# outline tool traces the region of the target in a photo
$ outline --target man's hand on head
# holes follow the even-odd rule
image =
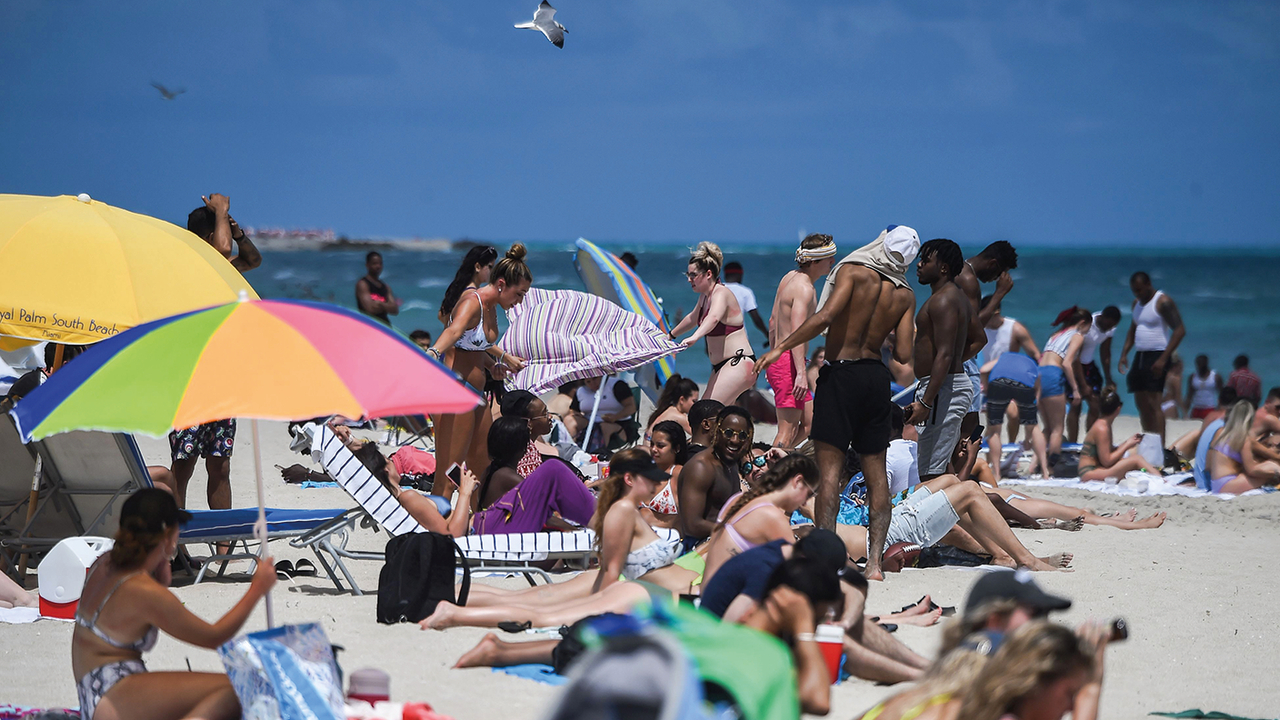
[[[227,215],[229,211],[229,197],[218,193],[213,193],[207,197],[203,196],[201,197],[207,207],[219,216]]]
[[[1007,270],[1001,273],[996,280],[996,289],[998,293],[1004,295],[1011,291],[1014,285],[1014,282]]]

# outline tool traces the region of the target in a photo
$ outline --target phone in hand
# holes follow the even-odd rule
[[[453,482],[456,485],[460,485],[461,479],[461,468],[459,464],[455,463],[450,466],[450,467],[446,474]]]
[[[977,442],[981,440],[985,427],[979,423],[971,434],[969,440],[972,442]]]

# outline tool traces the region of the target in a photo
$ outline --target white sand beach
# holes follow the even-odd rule
[[[1063,550],[1075,553],[1074,572],[1045,574],[1036,578],[1047,590],[1073,599],[1076,605],[1060,618],[1070,625],[1090,617],[1126,617],[1132,635],[1108,652],[1103,712],[1107,717],[1142,718],[1149,712],[1204,708],[1253,717],[1273,717],[1280,706],[1280,675],[1274,667],[1280,632],[1271,604],[1280,594],[1280,494],[1236,499],[1166,497],[1123,498],[1069,489],[1035,489],[1034,494],[1108,513],[1136,506],[1141,515],[1166,510],[1170,518],[1161,529],[1131,532],[1087,526],[1080,532],[1016,530],[1019,538],[1037,554]],[[337,594],[327,579],[320,577],[281,582],[273,594],[278,623],[319,622],[333,642],[346,646],[339,659],[347,671],[371,665],[391,674],[393,700],[426,702],[459,720],[538,719],[558,692],[556,688],[484,669],[454,670],[450,666],[486,632],[468,627],[428,633],[413,625],[383,626],[374,622],[376,595]],[[0,702],[45,706],[75,706],[76,696],[70,665],[70,623],[43,621],[28,625],[0,625],[0,677],[6,678]],[[908,570],[872,587],[868,610],[888,612],[929,593],[940,605],[961,605],[976,571],[953,569]],[[268,504],[277,507],[351,507],[354,503],[341,488],[302,489],[283,484],[275,467],[310,460],[289,452],[283,423],[262,423]],[[196,613],[211,620],[227,610],[245,589],[246,574],[192,584],[180,577],[175,593]],[[164,637],[146,662],[154,670],[220,670],[217,654]],[[852,718],[894,690],[851,679],[835,688],[831,718]],[[232,476],[236,507],[254,506],[253,456],[248,422],[241,422]],[[934,628],[901,627],[897,635],[916,650],[931,657],[942,630]],[[376,589],[379,562],[349,562],[366,591]],[[147,461],[168,464],[168,445],[163,440],[139,439]],[[379,549],[387,536],[360,529],[353,545]],[[298,559],[305,554],[280,541],[273,546],[276,559]],[[192,482],[193,505],[203,506],[203,468]],[[1118,437],[1136,431],[1136,418],[1124,417],[1117,424]],[[246,629],[264,629],[265,617],[260,605]],[[517,586],[523,579],[480,579]],[[1171,437],[1186,428],[1186,423],[1170,423]]]

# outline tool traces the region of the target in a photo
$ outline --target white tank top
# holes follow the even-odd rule
[[[1164,320],[1157,310],[1158,301],[1163,295],[1162,291],[1157,291],[1148,303],[1135,302],[1133,309],[1133,321],[1136,325],[1134,348],[1138,351],[1163,351],[1167,348],[1168,327]]]
[[[995,329],[985,328],[988,343],[983,352],[983,365],[997,361],[1002,354],[1012,350],[1011,344],[1012,340],[1012,330],[1015,323],[1015,319],[1004,317],[999,328]]]
[[[1063,331],[1060,331],[1049,339],[1045,346],[1045,352],[1052,352],[1058,355],[1064,360],[1071,341],[1079,332],[1074,328]]]
[[[1192,392],[1191,403],[1192,408],[1217,407],[1218,393],[1216,383],[1217,378],[1216,371],[1210,370],[1208,376],[1204,378],[1193,372],[1191,379]]]

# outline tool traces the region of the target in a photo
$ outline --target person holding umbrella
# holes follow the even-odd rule
[[[744,326],[743,312],[733,292],[719,280],[724,255],[716,244],[704,241],[698,244],[690,258],[686,275],[692,289],[701,295],[694,308],[669,334],[672,339],[691,329],[694,333],[680,342],[685,348],[690,347],[702,338],[706,337],[708,354],[712,367],[712,373],[702,398],[716,400],[728,405],[736,402],[739,395],[755,383],[753,364],[756,359]]]
[[[278,579],[270,556],[258,561],[250,586],[243,597],[219,620],[211,624],[194,615],[168,588],[171,579],[170,562],[177,550],[180,525],[192,516],[179,508],[172,495],[162,489],[148,488],[134,493],[123,505],[113,548],[94,563],[87,575],[76,616],[70,652],[82,717],[89,720],[100,713],[103,718],[140,718],[162,720],[196,717],[215,720],[240,718],[242,709],[229,679],[223,673],[185,672],[148,672],[141,655],[154,647],[160,630],[188,644],[214,650],[237,634],[260,599],[267,595]]]
[[[516,242],[493,268],[488,285],[464,292],[453,309],[447,325],[427,353],[450,368],[475,390],[482,393],[491,374],[500,380],[507,371],[518,372],[524,368],[525,360],[498,348],[497,306],[508,309],[520,303],[531,286],[532,274],[524,261],[527,251],[523,244]],[[488,405],[484,404],[465,414],[441,416],[436,423],[437,468],[432,493],[447,497],[452,495],[453,481],[446,475],[453,465],[465,460],[470,468],[485,467],[488,463],[486,444],[491,417]]]

